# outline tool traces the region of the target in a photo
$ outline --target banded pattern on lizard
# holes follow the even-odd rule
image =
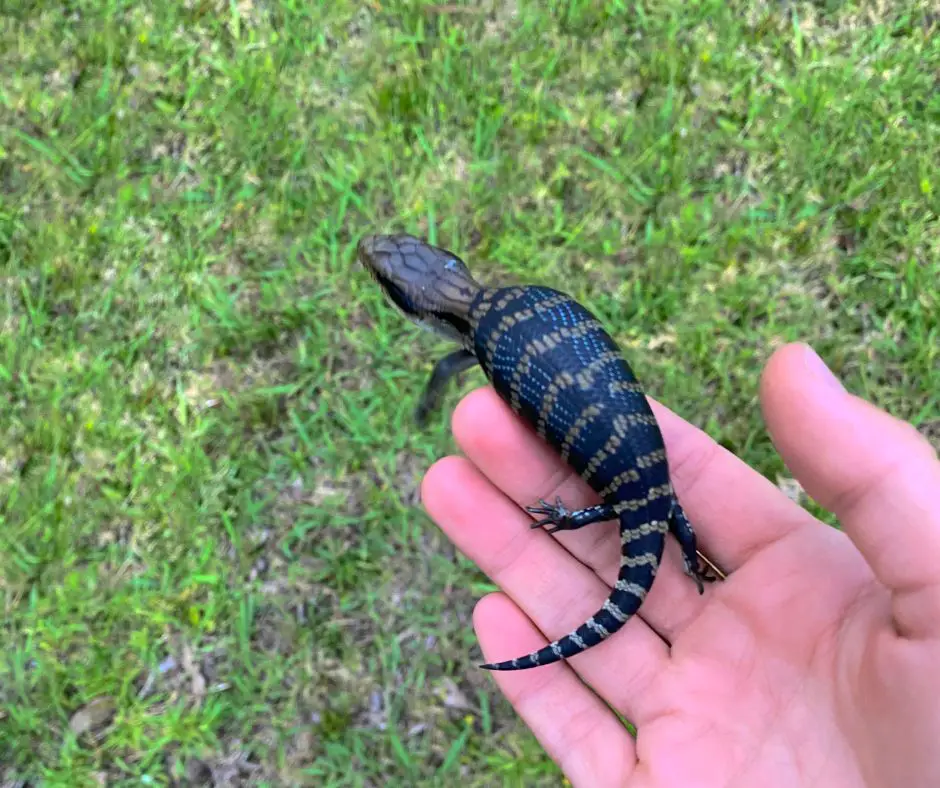
[[[685,571],[702,593],[704,575],[698,570],[697,549],[695,533],[673,490],[662,434],[640,385],[618,347],[592,313],[564,293],[543,286],[484,287],[473,278],[463,261],[452,253],[405,234],[363,237],[358,246],[358,256],[391,301],[411,320],[458,342],[462,347],[436,363],[418,410],[419,421],[426,420],[450,377],[479,363],[498,394],[596,491],[602,503],[573,512],[559,501],[527,507],[530,513],[542,516],[532,527],[550,526],[549,532],[578,529],[596,522],[619,521],[622,554],[618,579],[607,600],[588,621],[569,634],[528,655],[481,667],[493,670],[519,670],[545,665],[576,655],[609,637],[637,612],[649,592],[661,562],[667,533],[672,533],[681,547]]]

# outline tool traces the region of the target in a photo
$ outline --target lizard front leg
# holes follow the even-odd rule
[[[476,355],[468,350],[462,349],[446,355],[436,363],[415,413],[415,418],[420,427],[425,424],[430,413],[436,409],[448,380],[478,363]]]

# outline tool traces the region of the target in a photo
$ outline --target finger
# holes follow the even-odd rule
[[[427,471],[422,486],[422,500],[428,512],[456,545],[511,597],[549,641],[567,634],[597,612],[610,592],[610,587],[544,532],[530,529],[531,519],[495,487],[469,461],[460,457],[448,457],[437,462]],[[612,705],[639,725],[644,717],[646,693],[669,662],[668,646],[639,618],[634,616],[607,640],[570,659],[567,664]],[[498,660],[520,657],[529,652],[507,652],[492,655]],[[501,673],[511,682],[531,671]]]
[[[696,528],[701,550],[728,570],[738,569],[754,553],[812,519],[765,479],[701,432],[658,403],[652,403],[666,442],[671,474],[679,498]],[[541,498],[552,500],[557,495],[571,507],[594,504],[598,497],[549,446],[522,423],[488,386],[474,391],[462,400],[454,414],[454,434],[460,446],[472,461],[517,504],[524,507]],[[682,573],[674,539],[669,539],[666,546],[670,556],[639,614],[670,642],[697,616],[705,601]],[[621,553],[616,523],[606,523],[556,535],[564,546],[611,584],[616,577]]]
[[[770,546],[813,523],[814,519],[801,507],[786,496],[771,482],[709,436],[655,400],[650,400],[651,405],[664,436],[673,484],[680,502],[700,537],[703,551],[728,571],[739,571],[750,559]]]
[[[523,423],[489,386],[473,392],[463,399],[454,412],[453,423],[455,439],[471,461],[497,486],[521,508],[541,499],[552,501],[559,497],[569,509],[576,509],[596,504],[600,497],[571,468],[563,463],[551,447]],[[673,539],[667,539],[666,554],[656,580],[638,615],[669,643],[697,615],[706,601],[683,571],[679,548]],[[620,526],[615,522],[593,524],[575,531],[559,531],[553,536],[582,563],[588,565],[611,587],[616,581],[621,559]]]
[[[563,662],[543,667],[511,674],[498,672],[493,675],[501,690],[547,751],[575,786],[622,786],[636,767],[635,741],[616,717],[598,697],[582,683],[572,669]],[[495,661],[508,653],[526,654],[544,645],[544,638],[513,602],[502,594],[492,594],[479,602],[474,612],[474,625],[486,659]]]
[[[762,383],[762,398],[769,430],[785,462],[811,496],[838,517],[844,529],[882,583],[894,592],[894,616],[901,632],[913,636],[940,632],[940,464],[931,445],[912,427],[846,392],[811,348],[796,343],[779,350],[769,362]]]

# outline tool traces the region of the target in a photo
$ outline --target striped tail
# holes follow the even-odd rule
[[[569,634],[528,655],[507,661],[479,665],[483,669],[504,671],[521,670],[547,665],[576,655],[598,644],[620,629],[641,606],[655,578],[662,556],[668,525],[667,521],[653,521],[629,527],[621,514],[622,559],[617,583],[602,607],[586,622]]]

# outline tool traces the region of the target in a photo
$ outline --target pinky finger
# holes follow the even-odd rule
[[[494,672],[493,676],[503,693],[552,758],[557,763],[573,786],[623,786],[636,768],[635,741],[613,712],[577,676],[565,663],[555,663],[544,667],[512,672]],[[547,640],[506,595],[494,593],[481,600],[474,609],[474,626],[485,655],[525,654],[544,646]]]

